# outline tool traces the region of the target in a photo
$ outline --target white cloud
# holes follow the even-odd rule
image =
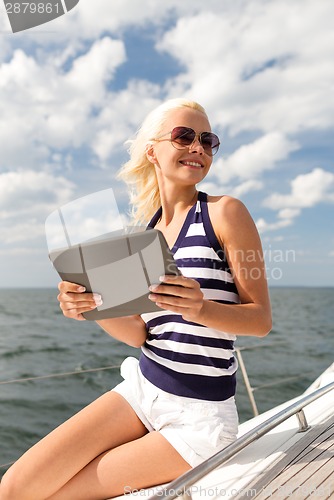
[[[232,189],[229,192],[231,195],[237,198],[244,196],[243,195],[252,191],[257,191],[262,189],[263,187],[263,182],[255,180],[248,180],[244,182],[243,182]]]
[[[296,141],[291,141],[279,132],[272,132],[263,136],[249,144],[242,145],[226,159],[219,159],[217,162],[219,171],[221,172],[219,176],[222,181],[227,181],[235,177],[242,179],[251,179],[258,176],[266,170],[272,169],[278,161],[286,159],[290,153],[299,147]]]
[[[0,218],[2,239],[16,252],[24,239],[35,238],[43,231],[42,220],[55,206],[72,199],[74,186],[66,183],[65,174],[79,172],[84,161],[85,171],[98,165],[116,169],[119,149],[127,138],[132,136],[145,115],[165,96],[187,95],[198,100],[206,107],[214,129],[232,139],[235,151],[225,158],[217,161],[216,166],[203,184],[203,189],[215,194],[227,193],[240,198],[252,191],[258,191],[257,204],[259,210],[266,187],[263,174],[270,170],[273,179],[277,163],[286,161],[290,155],[304,144],[303,131],[328,130],[334,126],[334,102],[331,95],[334,70],[332,62],[334,4],[332,0],[303,0],[303,6],[289,0],[242,0],[235,2],[224,0],[194,0],[190,3],[171,0],[163,5],[155,0],[80,0],[80,4],[70,13],[48,24],[21,34],[3,36],[0,48]],[[269,220],[260,213],[257,224],[261,232],[283,229],[297,222],[302,209],[322,202],[333,203],[333,174],[320,168],[297,177],[290,162],[291,188],[289,193],[267,193],[266,205],[278,211],[276,221]],[[142,33],[146,43],[156,40],[156,49],[170,54],[183,70],[176,77],[161,73],[154,81],[166,80],[160,84],[138,79],[130,72],[120,91],[113,83],[119,69],[127,61],[126,46]],[[250,144],[242,144],[240,132],[259,137]],[[80,190],[87,192],[87,180],[81,174],[77,177]],[[2,15],[0,30],[9,30],[8,20]],[[303,153],[300,149],[297,160],[300,167]]]
[[[132,135],[148,111],[159,104],[160,87],[147,81],[130,80],[126,88],[118,92],[108,91],[108,85],[112,80],[117,69],[126,59],[125,47],[122,41],[104,37],[96,42],[84,53],[75,59],[67,72],[58,65],[66,59],[60,55],[40,61],[28,55],[22,50],[16,50],[9,62],[0,66],[0,142],[2,146],[0,161],[0,167],[39,168],[54,157],[54,150],[58,151],[88,147],[97,157],[99,166],[104,166],[114,151],[121,146]],[[65,49],[66,54],[72,54],[71,50]],[[93,161],[91,156],[87,161]]]
[[[21,50],[16,50],[9,62],[0,66],[0,142],[2,146],[0,165],[32,168],[48,158],[52,148],[78,147],[85,143],[89,143],[94,131],[95,123],[98,119],[98,111],[102,109],[107,99],[106,85],[112,78],[117,67],[125,61],[125,52],[123,42],[106,37],[95,42],[89,50],[74,61],[72,67],[66,72],[61,71],[52,63],[52,58],[47,62],[39,64],[33,57],[27,55]]]
[[[212,169],[209,173],[201,188],[213,194],[220,194],[224,192],[234,197],[239,198],[252,191],[258,191],[263,189],[264,185],[263,181],[259,179],[265,170],[273,170],[277,162],[284,160],[289,157],[289,154],[299,148],[298,143],[287,138],[279,132],[273,132],[265,135],[248,144],[244,144],[226,158],[219,158],[215,163]]]
[[[260,218],[256,221],[256,225],[260,233],[264,233],[270,231],[275,231],[279,229],[285,228],[292,225],[296,217],[300,215],[301,210],[299,209],[284,208],[278,212],[277,217],[277,221],[268,223],[264,218]],[[282,237],[277,237],[275,241],[279,241],[283,239]]]
[[[284,194],[274,193],[265,199],[263,205],[274,210],[278,210],[276,222],[269,223],[262,217],[255,223],[261,233],[277,230],[292,225],[297,217],[301,214],[302,209],[313,207],[321,203],[334,203],[334,174],[317,167],[310,173],[297,176],[291,183],[291,190],[289,194]]]
[[[218,8],[216,11],[204,10],[196,16],[189,16],[179,19],[176,26],[169,30],[158,44],[159,50],[167,52],[181,62],[186,69],[182,75],[170,80],[168,88],[170,94],[175,95],[183,92],[196,98],[206,106],[214,124],[220,124],[234,134],[242,131],[257,130],[268,132],[279,130],[285,133],[292,133],[311,128],[324,128],[334,124],[334,106],[331,91],[334,74],[334,66],[327,62],[331,60],[334,37],[331,20],[334,15],[334,4],[329,0],[318,2],[304,0],[302,16],[299,4],[285,0],[242,2],[242,9],[237,5],[227,13]]]
[[[245,129],[262,131],[265,136],[277,133],[295,132],[303,128],[327,126],[333,122],[332,100],[325,97],[329,92],[334,70],[333,65],[327,63],[334,34],[330,21],[333,8],[332,2],[323,0],[321,4],[305,0],[302,19],[298,8],[286,0],[278,0],[268,3],[261,0],[233,4],[216,0],[207,1],[204,9],[201,1],[194,1],[190,6],[173,0],[162,6],[153,0],[100,0],[99,7],[89,0],[83,0],[71,13],[51,22],[55,33],[35,33],[33,29],[20,37],[39,46],[36,58],[27,56],[21,49],[15,52],[10,62],[0,67],[0,88],[2,127],[0,121],[0,142],[4,144],[0,164],[31,167],[47,159],[51,148],[81,147],[88,144],[103,163],[133,130],[135,119],[142,117],[153,101],[148,99],[152,84],[146,84],[146,103],[135,102],[142,82],[118,93],[108,92],[107,86],[126,57],[124,43],[103,35],[107,32],[118,32],[133,25],[144,28],[150,21],[154,37],[163,32],[163,22],[178,17],[175,27],[169,28],[157,43],[158,49],[169,53],[183,64],[186,69],[184,73],[170,80],[165,89],[172,95],[186,92],[197,98],[207,107],[213,123],[229,129],[231,134]],[[132,105],[131,112],[124,92],[128,93]],[[73,60],[71,68],[65,71],[63,65]],[[87,41],[91,39],[96,40],[87,51]],[[118,125],[109,133],[116,116]],[[257,171],[262,168],[259,162],[253,169]],[[211,43],[202,43],[209,35]],[[123,97],[123,107],[119,103],[119,97]],[[158,86],[153,97],[161,91]],[[318,26],[313,20],[323,21]]]
[[[309,173],[300,175],[291,181],[291,190],[289,194],[285,194],[273,193],[264,200],[264,206],[274,209],[295,208],[301,208],[312,207],[323,202],[334,203],[334,174],[319,168],[317,168]]]
[[[5,257],[7,262],[9,257],[30,257],[34,255],[35,256],[40,257],[38,258],[45,256],[45,249],[43,248],[36,248],[28,247],[19,246],[21,247],[11,248],[10,251],[7,249],[0,248],[0,256],[1,256]],[[27,230],[27,235],[29,239],[29,233]],[[39,232],[38,235],[39,237]]]
[[[3,244],[7,245],[23,241],[32,240],[44,234],[44,222],[48,214],[57,207],[69,201],[73,195],[74,189],[74,185],[63,177],[56,177],[49,173],[26,170],[24,171],[9,172],[0,174],[0,212],[1,240]]]
[[[68,15],[57,19],[53,23],[54,28],[63,32],[65,36],[74,36],[77,38],[95,38],[105,32],[111,32],[120,31],[132,26],[141,27],[149,27],[154,24],[161,25],[175,16],[188,16],[203,10],[203,0],[194,0],[190,3],[184,3],[177,0],[170,0],[164,4],[159,3],[155,0],[99,0],[98,4],[89,0],[80,0],[80,5]],[[227,11],[228,4],[222,5],[221,0],[206,0],[205,9],[216,11]]]
[[[159,3],[155,0],[100,0],[96,3],[90,0],[80,0],[80,4],[66,15],[53,20],[52,24],[42,25],[26,32],[15,35],[39,43],[43,36],[43,44],[53,46],[62,42],[68,43],[74,40],[92,40],[98,38],[103,34],[111,32],[121,34],[123,30],[131,28],[150,28],[155,25],[162,26],[177,17],[193,15],[203,10],[203,0],[193,0],[190,4],[174,0],[170,0],[164,4]],[[224,6],[221,0],[207,0],[204,7],[208,10],[226,12],[231,9],[227,2]],[[10,30],[9,21],[5,29]]]
[[[34,205],[38,199],[44,206],[48,206],[62,204],[69,200],[73,193],[74,185],[69,181],[63,177],[56,177],[48,173],[28,170],[24,171],[9,172],[0,174],[0,213],[8,212],[12,212],[16,213],[18,210],[31,211],[35,210]]]
[[[263,182],[256,180],[248,180],[234,186],[225,184],[221,185],[220,183],[214,182],[208,178],[199,184],[199,189],[210,194],[219,196],[223,193],[236,198],[242,198],[246,194],[252,191],[257,191],[263,189]]]
[[[75,92],[84,93],[83,97],[91,104],[95,99],[98,104],[105,91],[104,85],[107,81],[111,80],[116,70],[126,59],[125,50],[123,42],[119,40],[113,40],[108,37],[104,37],[94,43],[88,52],[74,60],[72,68],[70,72],[64,78],[69,87],[75,89]]]
[[[159,86],[146,81],[133,80],[129,82],[127,89],[114,93],[110,92],[104,106],[96,120],[95,132],[92,139],[91,146],[98,158],[101,166],[105,164],[115,148],[134,135],[135,131],[148,112],[160,103],[159,97],[160,91]]]
[[[259,232],[262,233],[269,231],[274,231],[280,229],[285,228],[289,226],[293,223],[292,219],[285,218],[272,223],[267,222],[264,218],[259,218],[255,223]]]
[[[281,219],[292,219],[300,215],[301,211],[302,210],[298,209],[284,208],[278,212],[278,218]]]
[[[37,223],[36,219],[29,219],[24,223],[19,223],[13,227],[6,226],[1,232],[2,234],[2,244],[7,245],[18,244],[24,242],[26,243],[35,240],[40,237],[44,235],[44,229],[43,224]],[[21,253],[19,247],[15,253],[17,256]],[[25,252],[28,252],[27,247]],[[12,252],[12,248],[10,251]],[[3,251],[6,252],[6,250]]]
[[[10,32],[10,26],[8,18],[4,13],[2,15],[2,10],[4,10],[4,8],[1,4],[0,9],[0,35],[1,39],[0,48],[0,62],[5,59],[8,54],[9,53],[11,48],[10,44],[10,40],[8,36]]]

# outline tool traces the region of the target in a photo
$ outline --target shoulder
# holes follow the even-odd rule
[[[237,230],[242,231],[254,230],[255,225],[249,212],[245,205],[239,200],[233,197],[225,195],[223,196],[212,196],[208,195],[207,202],[208,200],[208,209],[212,225],[217,235],[222,242]]]
[[[244,204],[239,200],[230,196],[225,195],[223,196],[214,196],[208,195],[207,202],[208,200],[208,207],[211,214],[215,217],[214,218],[218,217],[221,223],[223,222],[228,223],[237,219],[246,217],[247,219],[250,215],[249,212]]]

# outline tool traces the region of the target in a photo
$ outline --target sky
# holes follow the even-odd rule
[[[334,286],[334,143],[333,139],[334,123],[334,2],[330,0],[200,0],[158,2],[154,0],[81,0],[77,6],[65,15],[41,26],[13,34],[2,3],[0,11],[0,287],[54,287],[60,280],[49,262],[44,223],[49,214],[60,206],[85,195],[108,188],[113,188],[121,213],[129,210],[126,187],[115,179],[116,172],[128,157],[126,141],[133,136],[148,112],[166,99],[176,97],[188,97],[201,103],[208,113],[213,131],[221,137],[221,146],[208,176],[198,187],[210,194],[227,194],[241,199],[249,210],[260,232],[264,250],[269,286]]]

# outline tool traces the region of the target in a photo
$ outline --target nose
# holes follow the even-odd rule
[[[204,149],[200,141],[199,136],[197,134],[193,141],[189,146],[189,152],[199,152],[197,153],[202,154],[204,153]]]

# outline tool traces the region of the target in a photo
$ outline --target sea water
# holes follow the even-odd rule
[[[0,467],[0,476],[6,469],[5,465],[17,459],[25,450],[66,419],[121,381],[119,365],[126,356],[139,356],[139,351],[111,338],[91,321],[78,322],[63,317],[56,298],[58,290],[44,289],[2,289],[0,293]],[[295,397],[307,388],[317,376],[333,362],[334,346],[334,288],[272,288],[270,292],[273,312],[273,330],[267,338],[238,337],[236,346],[250,349],[241,350],[252,387],[259,387],[254,393],[259,412],[264,411],[288,399]],[[237,403],[241,422],[253,416],[240,372],[238,373]],[[71,374],[34,380],[30,378],[70,373]],[[106,370],[82,373],[83,370],[110,367]],[[6,383],[20,379],[29,380]]]

